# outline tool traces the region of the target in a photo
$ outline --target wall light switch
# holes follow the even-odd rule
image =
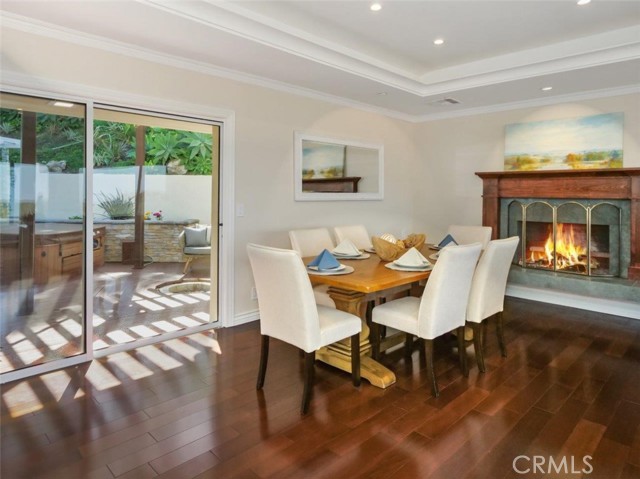
[[[237,203],[236,208],[236,216],[239,217],[244,217],[245,215],[245,208],[243,203]]]

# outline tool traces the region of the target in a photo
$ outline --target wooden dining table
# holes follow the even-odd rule
[[[371,357],[370,329],[366,320],[366,306],[368,302],[390,297],[404,292],[415,295],[421,294],[420,282],[425,280],[430,276],[430,271],[397,271],[384,267],[388,262],[381,260],[374,252],[366,259],[348,259],[338,258],[341,263],[354,268],[353,273],[338,275],[319,275],[309,274],[312,284],[329,284],[328,293],[335,303],[337,308],[358,316],[362,319],[362,325],[360,350],[361,354],[361,377],[366,379],[374,386],[385,388],[395,383],[395,374]],[[351,353],[350,340],[347,339],[327,346],[316,353],[316,359],[351,373]],[[404,335],[387,338],[381,348],[383,350],[401,342]],[[438,251],[427,246],[422,246],[421,253],[427,257]],[[314,259],[314,257],[302,258],[306,265]]]

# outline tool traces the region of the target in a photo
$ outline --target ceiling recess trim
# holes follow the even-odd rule
[[[187,70],[206,75],[218,77],[327,102],[414,123],[474,115],[554,104],[566,102],[616,96],[640,92],[640,86],[625,87],[585,92],[577,94],[561,95],[545,98],[492,105],[487,107],[463,108],[455,111],[421,115],[415,115],[375,106],[350,99],[305,88],[294,85],[204,63],[190,60],[147,49],[62,27],[15,14],[3,12],[0,23],[3,28],[9,28],[74,44],[140,59],[168,66]],[[16,87],[31,77],[21,72],[12,72],[6,69],[2,74],[2,84]],[[93,91],[91,87],[74,84],[71,89],[59,88],[60,93],[84,90],[88,94]],[[448,88],[434,93],[447,93],[453,89]],[[31,80],[28,84],[39,84]]]
[[[472,62],[452,67],[417,74],[411,71],[394,66],[335,43],[330,42],[230,2],[183,2],[178,4],[161,0],[136,0],[146,5],[205,25],[333,68],[351,74],[356,75],[417,96],[423,97],[500,83],[640,58],[640,26],[634,26]]]

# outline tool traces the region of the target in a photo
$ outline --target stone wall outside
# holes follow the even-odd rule
[[[180,235],[185,227],[197,224],[199,220],[192,219],[178,222],[170,221],[145,221],[144,234],[144,249],[145,261],[150,260],[154,262],[182,262],[186,261],[183,251],[184,242]],[[135,224],[132,220],[112,221],[95,222],[94,226],[106,226],[105,253],[105,262],[122,262],[123,242],[133,241]]]

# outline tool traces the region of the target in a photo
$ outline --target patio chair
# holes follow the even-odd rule
[[[191,263],[196,259],[204,257],[210,257],[211,253],[211,241],[212,229],[211,225],[194,225],[196,226],[185,227],[180,236],[183,238],[184,242],[183,253],[186,258],[183,274],[187,274],[189,270]]]

